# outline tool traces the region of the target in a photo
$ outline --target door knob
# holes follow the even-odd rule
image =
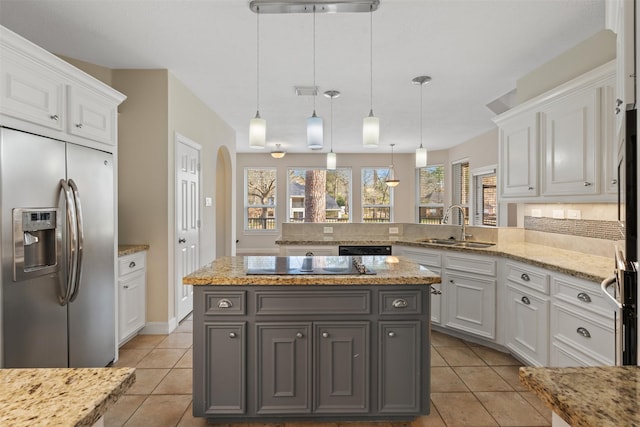
[[[182,243],[186,243],[186,238],[179,238],[178,243],[180,244]]]

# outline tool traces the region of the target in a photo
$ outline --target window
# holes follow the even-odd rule
[[[275,230],[276,226],[276,169],[272,168],[245,168],[245,230]]]
[[[347,168],[339,168],[335,170],[297,168],[288,170],[289,179],[288,190],[288,222],[350,222],[350,208],[351,170]]]
[[[452,164],[452,203],[463,206],[464,213],[464,218],[461,218],[460,210],[455,209],[451,212],[449,221],[453,224],[462,224],[463,220],[465,224],[469,224],[469,211],[470,189],[470,184],[469,180],[470,176],[469,165],[468,161],[463,161]]]
[[[423,224],[440,224],[444,213],[444,167],[441,165],[435,165],[417,169],[417,177],[418,183],[416,186],[417,190],[418,208],[418,223]]]
[[[390,187],[386,185],[385,181],[389,175],[391,169],[387,168],[362,168],[362,222],[391,222],[391,214],[392,192]]]
[[[474,185],[474,225],[497,226],[497,191],[496,187],[497,181],[495,169],[479,171],[472,172]]]

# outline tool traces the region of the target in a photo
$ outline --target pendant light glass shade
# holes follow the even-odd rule
[[[332,151],[328,153],[327,154],[327,169],[330,170],[335,170],[337,166],[337,158],[336,154]]]
[[[385,179],[385,184],[389,187],[395,187],[400,183],[400,179],[396,179],[394,167],[393,156],[393,148],[395,144],[390,144],[391,148],[391,164],[389,170],[389,174],[386,180]]]
[[[260,117],[259,112],[257,112],[256,117],[250,120],[249,138],[249,142],[250,148],[261,149],[265,148],[266,136],[266,121]]]
[[[422,146],[422,143],[419,148],[416,149],[415,158],[415,160],[416,168],[420,168],[428,166],[427,165],[427,149]]]
[[[427,149],[423,147],[423,122],[422,124],[423,110],[422,87],[431,81],[431,77],[427,76],[419,76],[412,79],[412,83],[420,86],[420,120],[419,118],[420,126],[420,146],[416,149],[415,156],[415,167],[418,168],[426,167],[428,158],[427,157]]]
[[[324,91],[324,95],[330,99],[330,151],[327,155],[327,170],[335,170],[337,165],[337,157],[333,150],[333,99],[340,96],[340,92],[336,90],[330,90],[325,92]]]
[[[307,119],[307,147],[313,150],[318,150],[323,148],[323,121],[319,116],[318,118],[314,109],[312,116]]]
[[[379,118],[374,117],[372,109],[369,116],[363,119],[363,146],[366,148],[374,148],[378,147],[379,141]]]

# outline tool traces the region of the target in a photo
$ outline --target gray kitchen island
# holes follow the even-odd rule
[[[406,420],[429,413],[430,379],[430,285],[440,281],[439,276],[411,261],[398,257],[373,256],[351,257],[261,257],[223,257],[184,278],[183,284],[194,285],[193,408],[194,416],[207,418],[211,423],[296,421],[361,421]]]

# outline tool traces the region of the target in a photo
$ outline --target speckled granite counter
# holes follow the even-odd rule
[[[74,369],[56,368],[43,368],[41,369],[0,369],[0,425],[13,427],[56,426],[92,426],[107,410],[135,381],[135,368],[78,368]]]
[[[128,255],[131,254],[147,250],[149,249],[149,245],[145,244],[139,244],[135,245],[119,245],[118,248],[118,256]]]
[[[640,367],[636,366],[614,367],[554,368],[542,368],[524,367],[519,369],[520,381],[534,392],[541,400],[559,416],[573,427],[601,427],[640,426]]]
[[[363,263],[369,268],[375,269],[376,275],[363,274],[359,275],[247,275],[246,273],[250,259],[271,258],[273,257],[227,257],[221,258],[207,265],[184,278],[182,283],[190,285],[346,285],[428,285],[440,282],[440,277],[414,263],[400,257],[368,256],[362,256]],[[315,257],[321,263],[323,259],[332,257]]]

